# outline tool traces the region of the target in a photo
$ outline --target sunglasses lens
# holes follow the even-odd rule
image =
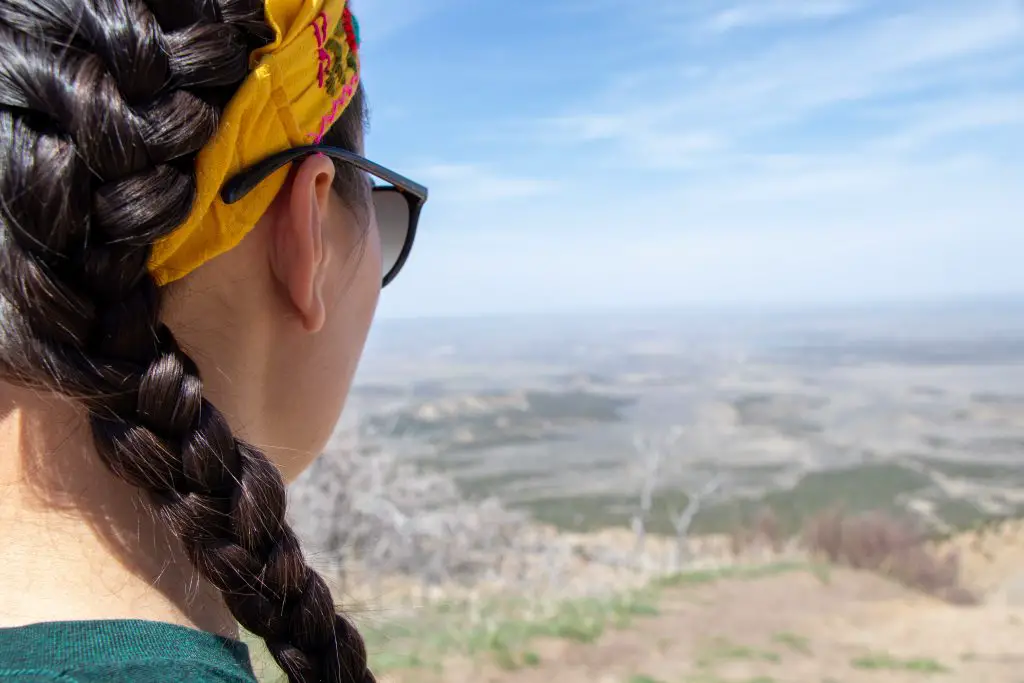
[[[410,219],[410,210],[408,201],[401,193],[394,188],[388,187],[379,187],[374,189],[373,198],[381,244],[383,272],[386,277],[397,265],[407,239]]]

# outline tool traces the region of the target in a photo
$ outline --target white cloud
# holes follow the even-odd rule
[[[425,235],[399,286],[385,296],[383,315],[554,309],[603,304],[627,306],[742,301],[827,301],[1024,290],[1018,255],[1024,251],[1024,233],[1017,226],[1024,211],[1024,162],[1017,148],[996,146],[1024,122],[1024,6],[1019,0],[890,0],[843,2],[666,0],[620,4],[625,22],[645,22],[652,33],[673,13],[687,18],[690,35],[656,54],[646,41],[621,71],[607,73],[603,90],[555,104],[529,137],[519,129],[498,135],[518,162],[532,144],[550,178],[516,178],[504,164],[434,164],[417,173],[435,190],[425,217]],[[814,23],[814,19],[856,13],[856,20]],[[760,27],[757,42],[738,29]]]
[[[942,139],[1000,127],[1013,126],[1019,130],[1024,130],[1024,92],[977,97],[966,100],[956,98],[946,101],[919,106],[905,105],[893,114],[907,123],[891,135],[881,137],[873,143],[876,149],[896,152],[920,149]]]
[[[862,7],[864,3],[851,0],[759,0],[761,1],[738,4],[713,13],[705,22],[706,29],[716,33],[723,33],[737,29],[832,18],[853,13]]]
[[[1000,70],[1016,68],[1017,75],[1024,72],[1024,5],[1016,2],[992,1],[959,5],[957,11],[926,4],[915,12],[877,18],[872,22],[810,33],[784,42],[768,42],[753,51],[737,50],[701,65],[699,51],[682,49],[660,66],[633,80],[639,85],[624,93],[620,87],[574,106],[567,114],[541,123],[545,142],[612,143],[619,162],[659,169],[693,167],[696,161],[721,166],[723,151],[743,147],[751,136],[767,136],[781,127],[796,124],[833,107],[845,107],[889,97],[902,97],[913,106],[917,93],[946,88],[974,89],[957,103],[965,110],[981,110],[994,95],[983,90],[986,78],[1005,76]],[[1023,91],[1018,77],[1016,89],[1001,98],[1009,103]],[[757,7],[784,7],[795,12],[796,3],[787,2]],[[792,138],[792,130],[776,137],[780,141]],[[854,131],[850,139],[854,144],[860,137]],[[825,2],[821,8],[840,9]]]

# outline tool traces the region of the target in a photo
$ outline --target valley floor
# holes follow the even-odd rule
[[[738,578],[670,589],[661,594],[657,614],[633,620],[627,628],[609,630],[591,644],[564,638],[537,639],[511,660],[497,661],[490,657],[449,659],[440,671],[421,668],[392,672],[380,678],[397,683],[437,681],[447,683],[640,683],[899,683],[925,679],[972,682],[1019,683],[1024,662],[1024,608],[999,597],[976,607],[956,607],[913,593],[877,576],[836,568],[824,576],[803,570],[749,579]]]

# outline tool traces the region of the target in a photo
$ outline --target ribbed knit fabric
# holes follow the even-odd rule
[[[107,621],[70,621],[41,623],[13,628],[0,628],[0,681],[15,683],[97,683],[101,682],[150,683],[255,683],[247,646],[243,643],[201,631],[165,623],[136,620],[111,620]]]

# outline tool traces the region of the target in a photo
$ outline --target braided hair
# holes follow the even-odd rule
[[[96,452],[113,474],[141,490],[154,515],[175,535],[197,572],[221,592],[227,607],[242,627],[261,637],[291,682],[372,682],[363,641],[351,623],[336,611],[327,583],[307,565],[295,534],[285,520],[286,490],[278,470],[259,450],[235,438],[223,414],[207,401],[196,363],[184,352],[160,317],[162,293],[147,270],[152,243],[175,229],[189,214],[197,191],[195,156],[215,133],[221,111],[247,75],[249,53],[273,38],[264,21],[262,0],[0,0],[0,188],[0,378],[10,383],[56,393],[80,401],[87,413]],[[330,143],[353,149],[362,133],[364,106],[361,92],[331,133]],[[354,195],[352,173],[338,173],[343,199]]]

